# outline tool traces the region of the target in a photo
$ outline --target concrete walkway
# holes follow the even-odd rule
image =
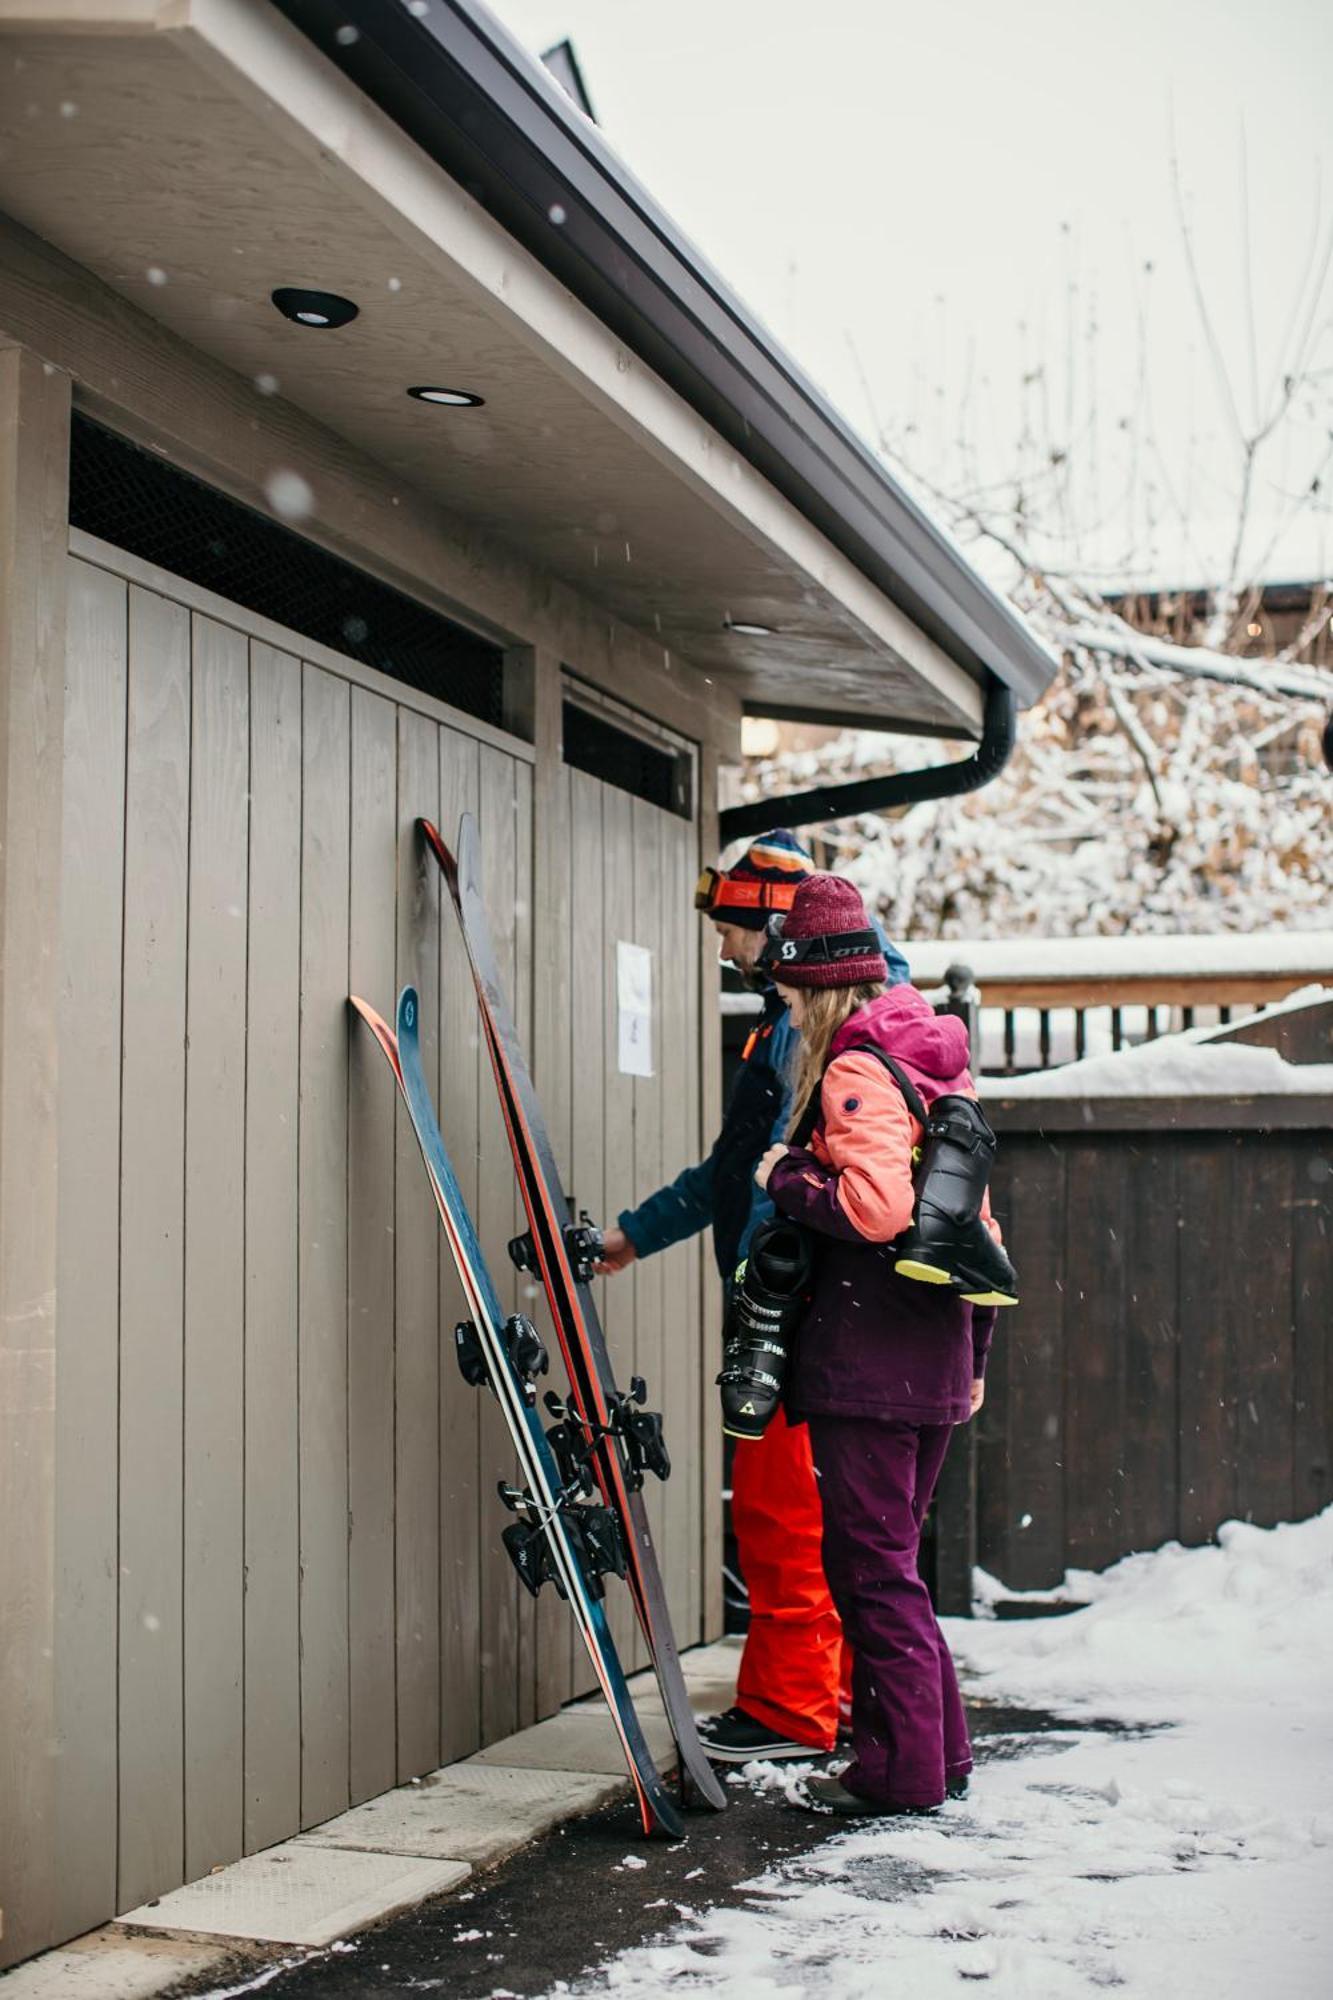
[[[476,1754],[355,1808],[296,1838],[239,1861],[119,1917],[116,1922],[0,1976],[0,2000],[137,2000],[234,1970],[238,1980],[330,1948],[359,1931],[428,1898],[455,1891],[549,1830],[595,1811],[629,1790],[614,1726],[598,1695]],[[728,1706],[733,1698],[740,1642],[726,1641],[681,1656],[693,1706],[701,1713]],[[674,1761],[672,1741],[653,1674],[634,1676],[629,1684],[652,1751],[663,1768]]]

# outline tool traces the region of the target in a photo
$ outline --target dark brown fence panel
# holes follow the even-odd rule
[[[1023,1304],[1002,1316],[978,1438],[977,1559],[1015,1589],[1050,1586],[1071,1566],[1098,1567],[1173,1537],[1199,1543],[1233,1515],[1265,1525],[1310,1514],[1328,1501],[1333,1453],[1333,1141],[1327,1104],[1296,1096],[1226,1100],[1008,1100],[992,1106],[1002,1139],[994,1199],[1022,1274]]]

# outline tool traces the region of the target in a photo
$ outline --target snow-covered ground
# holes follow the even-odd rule
[[[696,1992],[738,2000],[780,1994],[932,2000],[976,1987],[1025,2000],[1065,2000],[1113,1989],[1149,2000],[1324,2000],[1333,1990],[1333,1508],[1314,1520],[1266,1531],[1232,1522],[1214,1547],[1133,1556],[1101,1575],[1071,1575],[1067,1593],[1089,1606],[1067,1617],[1019,1622],[949,1621],[949,1636],[974,1698],[1053,1711],[1070,1725],[1055,1733],[991,1738],[998,1753],[979,1766],[971,1798],[926,1821],[888,1821],[851,1832],[749,1884],[743,1907],[689,1915],[661,1941],[627,1953],[602,1970],[589,1989],[629,1997]],[[1137,1735],[1088,1726],[1115,1719]]]

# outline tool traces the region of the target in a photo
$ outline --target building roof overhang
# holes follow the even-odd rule
[[[977,735],[990,675],[1032,700],[1054,668],[1026,627],[827,407],[660,212],[552,80],[472,0],[337,0],[0,0],[0,206],[187,341],[251,380],[277,377],[281,395],[436,501],[731,687],[746,706]],[[313,333],[282,320],[269,301],[279,284],[313,285],[354,298],[362,310],[350,327]],[[479,392],[483,408],[440,411],[408,398],[407,387],[437,381]],[[771,626],[773,637],[745,637],[732,621]]]

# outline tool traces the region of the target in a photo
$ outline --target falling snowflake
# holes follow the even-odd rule
[[[287,469],[280,469],[269,476],[264,489],[269,503],[275,513],[287,520],[298,520],[307,517],[314,509],[314,495],[307,481],[297,472]]]

